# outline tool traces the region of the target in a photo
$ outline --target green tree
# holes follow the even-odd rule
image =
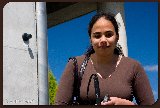
[[[48,73],[49,85],[49,104],[52,105],[54,104],[55,97],[58,85],[57,84],[56,78],[55,77],[50,69],[49,69]]]

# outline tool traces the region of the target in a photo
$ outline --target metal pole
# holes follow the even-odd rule
[[[122,46],[123,52],[125,56],[128,56],[127,40],[127,39],[125,27],[125,23],[124,10],[124,3],[122,2],[98,2],[97,5],[97,12],[102,12],[100,11],[105,12],[110,12],[116,15],[115,17],[118,23],[120,24],[119,29],[119,39],[118,43]]]
[[[47,22],[46,7],[46,3],[44,2],[36,2],[36,9],[37,25],[37,35],[38,51],[38,82],[39,90],[38,88],[39,94],[39,105],[47,105],[49,104],[49,100],[48,85],[48,58],[47,54],[48,50],[47,41],[48,40],[47,37]]]

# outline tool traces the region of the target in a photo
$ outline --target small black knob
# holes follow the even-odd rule
[[[28,41],[31,37],[32,39],[32,35],[30,34],[24,33],[22,36],[23,41]]]

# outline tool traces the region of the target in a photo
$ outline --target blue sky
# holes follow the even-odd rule
[[[125,16],[125,24],[127,37],[128,55],[130,57],[140,62],[144,68],[147,74],[150,81],[153,92],[156,100],[158,99],[158,3],[156,2],[126,2],[125,4],[124,2]],[[49,29],[48,30],[48,62],[49,66],[57,80],[58,81],[59,81],[66,64],[69,57],[80,55],[82,55],[86,50],[89,45],[89,38],[87,32],[87,27],[89,22],[91,18],[96,12],[95,11],[85,15],[69,21],[58,25]]]

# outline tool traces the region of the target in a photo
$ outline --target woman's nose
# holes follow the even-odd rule
[[[106,37],[103,35],[100,40],[100,44],[103,45],[107,45],[108,42],[107,41]]]
[[[101,41],[106,41],[106,39],[105,35],[102,35],[101,37]]]

